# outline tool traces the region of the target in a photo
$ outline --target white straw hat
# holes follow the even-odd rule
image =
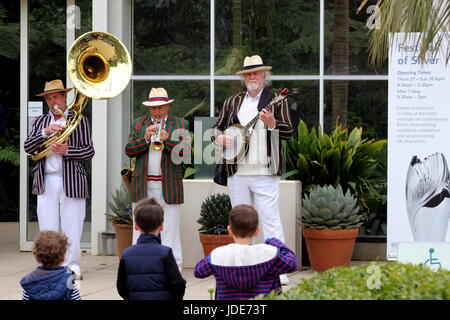
[[[245,57],[243,66],[243,70],[236,72],[237,76],[238,75],[251,72],[267,70],[271,70],[273,68],[270,66],[265,66],[260,56],[259,55],[255,55],[250,57],[248,56]]]
[[[169,100],[167,92],[164,88],[152,88],[149,94],[149,99],[141,103],[147,106],[158,106],[168,104],[174,101],[174,99]]]

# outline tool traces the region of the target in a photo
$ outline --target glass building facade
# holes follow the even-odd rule
[[[130,0],[115,1],[97,0],[43,0],[21,0],[21,56],[26,58],[26,65],[21,67],[21,73],[26,79],[21,80],[21,126],[29,127],[32,119],[26,115],[27,102],[39,100],[35,95],[42,90],[44,81],[59,78],[67,81],[66,68],[67,51],[74,39],[88,31],[100,29],[117,35],[128,47],[133,59],[133,73],[129,86],[120,99],[107,103],[109,108],[104,120],[99,120],[94,101],[85,114],[92,120],[94,134],[105,140],[106,148],[123,151],[114,165],[108,165],[104,176],[108,177],[128,159],[123,154],[131,120],[148,112],[142,104],[152,87],[164,87],[175,100],[171,108],[172,113],[190,120],[192,131],[195,117],[217,117],[226,97],[244,89],[239,76],[234,73],[241,69],[244,57],[257,54],[261,56],[265,64],[272,66],[271,86],[276,92],[285,87],[290,89],[289,103],[294,127],[302,120],[310,127],[320,125],[329,133],[337,119],[344,120],[348,127],[362,126],[365,138],[387,138],[387,62],[377,69],[368,66],[368,30],[366,24],[370,14],[364,12],[356,13],[359,2],[344,0],[335,1],[321,0]],[[21,192],[27,200],[21,207],[21,216],[26,212],[26,222],[36,222],[35,206],[36,200],[31,194],[32,162],[23,152],[21,158]],[[118,138],[113,142],[94,132],[101,122],[108,127],[108,133],[118,131]],[[114,177],[108,183],[105,199],[120,183],[120,177]],[[84,242],[87,249],[94,238],[85,225],[86,236]],[[36,229],[28,227],[26,233],[26,242],[33,239]],[[87,222],[91,220],[91,201],[87,201]],[[112,111],[109,104],[119,105],[120,112]],[[92,169],[93,180],[98,179],[98,169]],[[104,201],[93,196],[92,203],[99,200],[105,208]]]

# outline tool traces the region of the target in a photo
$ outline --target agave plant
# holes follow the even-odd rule
[[[228,234],[227,230],[229,213],[231,210],[231,204],[229,196],[226,194],[215,194],[207,197],[204,201],[201,206],[200,218],[196,221],[201,225],[199,232],[207,234]]]
[[[130,196],[127,190],[122,184],[119,190],[118,188],[112,196],[112,201],[107,201],[107,204],[113,213],[114,214],[106,214],[108,220],[115,224],[133,224],[132,215],[132,208]]]
[[[362,215],[358,214],[359,210],[356,198],[352,196],[349,189],[344,195],[341,185],[336,188],[330,185],[323,186],[325,187],[318,186],[312,190],[309,195],[305,194],[302,204],[302,222],[305,227],[315,229],[330,229],[334,230],[339,229],[346,229],[357,228],[363,223],[362,219]]]

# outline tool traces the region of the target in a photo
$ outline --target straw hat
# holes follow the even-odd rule
[[[243,70],[236,72],[237,76],[238,75],[257,71],[270,70],[273,68],[270,66],[265,66],[260,56],[256,55],[250,57],[248,56],[245,57],[243,66]]]
[[[149,94],[149,99],[141,103],[147,106],[158,106],[167,104],[171,103],[175,100],[173,99],[169,100],[167,92],[164,88],[152,88]]]
[[[43,92],[36,95],[37,96],[43,96],[54,93],[65,91],[63,92],[68,92],[72,90],[72,88],[64,88],[63,82],[60,80],[58,79],[47,82],[45,82],[44,90]]]

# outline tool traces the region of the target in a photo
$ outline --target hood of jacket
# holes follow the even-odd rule
[[[21,279],[20,284],[32,300],[68,300],[70,297],[72,287],[72,283],[74,275],[70,270],[64,267],[49,268],[41,267],[36,270],[36,271]]]
[[[213,250],[209,258],[211,263],[215,267],[216,275],[221,278],[228,284],[236,289],[243,290],[255,287],[268,272],[271,269],[273,261],[277,256],[279,251],[276,247],[267,244],[247,245],[236,244],[234,243]]]

